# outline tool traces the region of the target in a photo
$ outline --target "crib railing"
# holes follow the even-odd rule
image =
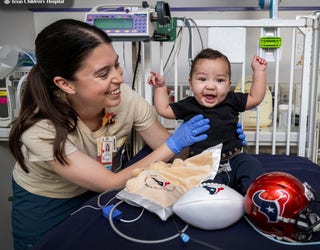
[[[201,43],[205,47],[212,47],[223,51],[229,58],[232,65],[232,75],[235,67],[235,75],[241,83],[242,92],[245,88],[246,76],[251,74],[250,62],[253,51],[267,58],[269,62],[267,82],[272,94],[272,123],[266,127],[261,126],[260,122],[262,114],[260,105],[256,110],[256,124],[253,129],[244,127],[249,147],[245,150],[255,153],[292,154],[307,157],[317,163],[319,136],[319,120],[318,113],[319,107],[318,94],[319,40],[318,42],[319,12],[313,15],[298,17],[294,20],[269,19],[257,20],[194,20],[190,28],[186,27],[184,21],[178,21],[177,30],[180,29],[185,32],[185,36],[177,37],[175,44],[171,43],[153,42],[143,43],[144,59],[140,92],[152,104],[153,89],[145,83],[151,69],[157,70],[165,75],[167,81],[172,87],[171,96],[176,100],[183,98],[187,94],[188,88],[187,77],[189,69],[190,49],[193,57],[201,48]],[[263,49],[257,43],[260,37],[267,37],[271,35],[277,37],[282,37],[282,44],[280,48]],[[285,101],[287,108],[286,115],[287,119],[285,128],[279,128],[279,104]],[[180,123],[160,118],[164,125],[170,129],[175,129]],[[232,50],[234,45],[240,56],[227,53],[228,49]],[[190,36],[193,40],[189,42],[189,52],[183,51],[188,46],[182,47],[183,43],[187,43]],[[215,41],[215,35],[221,31],[224,36],[218,37],[219,41]],[[246,123],[245,116],[241,115],[240,119],[242,123]],[[172,62],[168,64],[169,52],[173,55],[170,59]],[[242,43],[243,48],[238,49],[238,43]],[[198,37],[197,33],[201,35],[201,42]],[[233,41],[228,41],[233,35]],[[192,30],[189,36],[188,29]],[[255,45],[256,51],[251,48]]]

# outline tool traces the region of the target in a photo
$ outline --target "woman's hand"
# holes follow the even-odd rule
[[[242,141],[242,145],[244,146],[248,146],[247,145],[246,137],[243,130],[242,124],[238,122],[237,124],[237,128],[236,131],[238,134],[238,138]]]
[[[193,118],[186,122],[182,123],[180,127],[173,133],[173,135],[166,140],[166,143],[170,150],[176,154],[179,154],[184,148],[189,146],[197,142],[203,141],[204,140],[208,137],[207,134],[204,134],[210,127],[208,118],[204,118],[203,115],[197,115],[193,117]]]

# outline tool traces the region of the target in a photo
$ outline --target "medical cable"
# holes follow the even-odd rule
[[[181,46],[182,33],[183,29],[183,27],[179,27],[181,28],[179,29],[177,35],[177,39],[175,40],[170,52],[165,64],[164,65],[164,71],[167,67],[167,65],[169,62],[173,52],[177,46],[178,43],[180,43]],[[169,67],[169,71],[170,70],[174,67]],[[165,74],[166,75],[168,72]],[[177,40],[178,42],[176,42]]]
[[[103,209],[99,207],[95,207],[91,205],[87,205],[83,206],[78,209],[70,214],[70,216],[71,216],[77,213],[81,210],[85,208],[90,208],[95,210],[99,210]]]
[[[120,236],[126,239],[137,243],[148,244],[155,244],[167,242],[171,240],[175,239],[179,237],[184,243],[188,243],[190,241],[201,245],[214,250],[222,250],[222,248],[212,245],[194,238],[185,233],[189,226],[187,223],[182,230],[179,230],[178,226],[174,217],[173,219],[176,229],[178,233],[163,239],[155,240],[144,240],[131,237],[121,232],[116,228],[114,224],[113,219],[114,212],[119,205],[125,201],[121,200],[119,202],[112,206],[109,215],[109,220],[111,228]],[[106,207],[117,197],[115,196],[108,200],[107,204],[101,205],[101,197],[105,194],[114,190],[102,192],[97,199],[97,207],[90,205],[86,205],[81,207],[77,210],[72,213],[71,212],[71,216],[77,213],[85,208],[90,208],[96,210],[101,210]],[[135,218],[131,220],[120,219],[118,220],[124,223],[131,223],[139,220],[142,216],[144,212],[144,208],[143,207],[141,213]]]
[[[120,204],[124,202],[125,201],[120,201],[114,205],[111,209],[109,215],[109,220],[111,228],[120,236],[128,240],[136,243],[149,244],[155,244],[167,242],[171,240],[175,239],[179,237],[184,243],[188,243],[190,241],[201,245],[214,250],[223,250],[222,248],[212,245],[189,236],[189,235],[185,233],[189,226],[187,223],[184,228],[181,230],[178,229],[178,226],[174,217],[173,218],[174,223],[178,232],[178,233],[166,238],[161,239],[157,240],[145,240],[134,238],[125,234],[121,232],[116,228],[114,223],[113,220],[113,214],[116,209]]]
[[[199,28],[194,20],[190,18],[185,18],[185,17],[183,18],[177,18],[177,20],[181,20],[186,26],[188,28],[189,36],[188,56],[189,65],[191,66],[193,58],[192,51],[193,47],[193,43],[191,27],[191,22],[193,23],[197,31],[199,36],[202,49],[204,48],[202,36],[201,36]]]
[[[177,238],[180,237],[181,233],[183,233],[187,230],[188,226],[188,223],[181,231],[174,235],[169,237],[157,240],[144,240],[131,237],[119,231],[116,227],[113,221],[113,213],[118,206],[125,201],[120,201],[114,205],[111,209],[110,211],[109,218],[110,225],[115,232],[120,236],[130,241],[138,243],[147,244],[154,244],[163,243]]]
[[[203,37],[202,39],[202,37],[198,26],[194,20],[190,18],[182,17],[178,17],[177,20],[183,21],[182,22],[184,26],[181,26],[177,34],[176,40],[175,40],[171,50],[165,64],[164,65],[164,71],[166,69],[171,57],[172,57],[172,54],[175,48],[179,46],[179,48],[176,53],[178,55],[179,55],[181,48],[181,44],[183,31],[183,27],[186,26],[188,28],[189,36],[188,56],[188,60],[191,67],[192,59],[193,61],[192,50],[193,45],[192,47],[193,42],[192,37],[191,26],[190,22],[192,22],[196,28],[200,40],[201,46],[201,48],[204,49]],[[169,67],[169,71],[170,70],[174,67]],[[168,72],[167,71],[164,75],[168,74]]]
[[[122,147],[120,155],[119,166],[113,171],[116,173],[122,169],[123,165],[123,159],[125,152],[126,154],[126,149],[127,143],[126,141],[125,143]]]
[[[86,208],[90,208],[96,210],[100,210],[105,207],[109,205],[113,199],[114,200],[116,197],[117,196],[112,197],[106,204],[102,205],[101,202],[101,197],[105,194],[116,190],[108,190],[98,195],[97,200],[97,206],[99,207],[95,207],[91,205],[85,205],[76,210],[70,214],[71,216],[77,213],[83,209]]]
[[[192,22],[196,28],[196,30],[197,30],[201,45],[201,48],[204,49],[204,45],[202,37],[198,26],[195,21],[191,18],[188,18],[188,20]]]
[[[191,66],[193,58],[192,51],[193,45],[192,47],[193,42],[192,37],[191,26],[188,18],[186,18],[185,21],[186,27],[188,28],[189,36],[189,41],[188,54],[188,58],[189,66]]]
[[[210,249],[217,250],[223,250],[222,248],[215,246],[200,240],[196,239],[192,237],[191,237],[185,233],[184,233],[180,231],[180,237],[183,242],[186,243],[190,241],[194,242],[195,243],[199,244],[206,247]],[[178,225],[176,221],[174,216],[173,215],[173,220],[176,226],[176,229],[179,233]]]
[[[122,42],[122,61],[123,63],[122,67],[123,73],[126,72],[127,72],[128,68],[127,70],[126,55],[127,55],[126,50],[125,42]]]
[[[120,219],[121,222],[127,223],[131,223],[136,221],[140,219],[142,216],[144,212],[144,208],[143,208],[140,214],[139,216],[138,214],[138,217],[134,219],[130,220]]]
[[[97,206],[101,208],[108,206],[112,200],[113,200],[117,197],[116,196],[112,197],[106,204],[102,205],[101,202],[101,197],[106,194],[112,191],[118,190],[116,189],[113,190],[108,190],[98,195],[97,200]]]
[[[137,75],[138,67],[141,61],[141,43],[139,40],[138,45],[138,51],[136,61],[136,63],[133,76],[132,87],[133,91],[135,88],[135,83]]]
[[[190,237],[190,240],[196,243],[211,249],[218,250],[223,250],[222,248],[209,244],[203,241],[198,240],[192,237],[191,239]]]

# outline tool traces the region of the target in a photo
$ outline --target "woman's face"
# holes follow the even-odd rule
[[[120,92],[120,85],[124,82],[123,73],[118,61],[118,56],[111,44],[101,44],[92,51],[85,59],[82,63],[82,65],[75,75],[76,80],[72,82],[74,87],[75,91],[71,98],[77,102],[88,107],[94,107],[98,108],[111,107],[119,105],[121,101]]]
[[[213,107],[224,100],[230,90],[230,83],[229,70],[227,62],[222,59],[218,58],[219,59],[200,59],[196,64],[194,68],[194,72],[192,73],[192,77],[189,81],[190,87],[198,103],[204,106],[209,108]]]

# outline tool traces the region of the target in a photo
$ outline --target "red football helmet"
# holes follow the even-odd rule
[[[302,183],[296,178],[290,174],[282,172],[271,172],[259,176],[250,186],[245,196],[245,211],[255,226],[263,232],[281,240],[296,241],[303,241],[310,240],[313,232],[320,230],[320,218],[312,212],[310,205],[314,203],[315,199],[315,194],[307,183]]]

